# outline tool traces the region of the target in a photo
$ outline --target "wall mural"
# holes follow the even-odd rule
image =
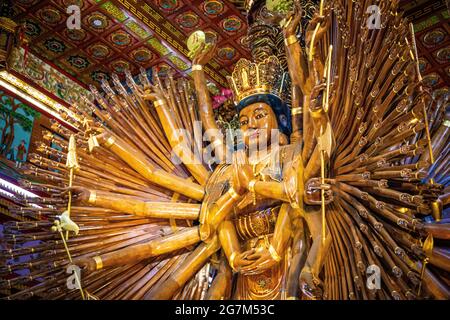
[[[20,167],[22,163],[26,161],[27,155],[29,148],[34,121],[41,116],[41,114],[19,100],[10,96],[3,91],[0,91],[0,161],[5,162],[5,159],[15,162],[15,167]]]
[[[14,49],[12,61],[12,69],[24,76],[31,81],[48,92],[53,94],[57,97],[70,104],[77,101],[80,101],[81,96],[85,96],[92,100],[92,95],[89,91],[82,87],[67,76],[63,74],[31,53],[26,54],[28,59],[24,59],[24,49],[20,47],[20,50]],[[72,63],[83,63],[77,60]]]

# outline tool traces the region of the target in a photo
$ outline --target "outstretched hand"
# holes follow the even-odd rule
[[[58,198],[62,198],[63,196],[68,195],[69,191],[71,191],[73,200],[81,203],[86,202],[89,200],[90,195],[90,191],[87,188],[75,186],[64,189],[64,191],[58,194],[57,195]]]
[[[311,110],[315,110],[322,106],[322,98],[325,90],[327,86],[327,84],[323,82],[320,83],[314,86],[310,94],[310,108]]]
[[[96,265],[95,260],[91,257],[85,257],[81,256],[81,257],[74,258],[73,263],[74,264],[85,270],[89,272],[92,272],[96,270]]]
[[[155,85],[151,85],[147,87],[144,94],[144,98],[145,100],[149,100],[153,102],[160,100],[161,101],[165,101],[166,94],[165,94],[161,80],[157,74],[156,72],[154,75],[154,81]]]
[[[331,183],[334,183],[334,180],[329,179],[325,179],[325,183],[323,185],[320,178],[311,178],[306,182],[305,187],[305,195],[304,199],[306,204],[311,205],[321,205],[321,191],[324,190],[325,201],[325,205],[327,205],[333,201],[334,197],[333,192],[331,188]]]
[[[320,24],[320,26],[315,37],[315,41],[318,41],[324,36],[331,24],[331,12],[328,8],[324,8],[323,15],[321,15],[318,13],[311,19],[308,25],[306,32],[306,46],[309,48],[312,40],[312,37],[318,24]]]
[[[316,277],[308,267],[305,267],[301,272],[299,281],[301,292],[311,299],[316,300],[322,299],[323,295],[323,289],[322,291],[323,284],[321,280]]]
[[[287,23],[284,27],[283,31],[285,38],[287,38],[292,35],[295,35],[303,14],[303,10],[302,8],[299,0],[294,1],[294,10],[289,17],[286,18]]]

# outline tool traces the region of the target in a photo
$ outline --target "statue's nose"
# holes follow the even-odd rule
[[[251,129],[256,129],[257,127],[257,123],[255,118],[251,117],[250,117],[248,121],[248,127]]]

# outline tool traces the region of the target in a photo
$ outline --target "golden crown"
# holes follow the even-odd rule
[[[282,67],[277,57],[271,56],[258,63],[252,62],[246,59],[240,59],[236,64],[232,75],[227,77],[230,87],[233,91],[235,102],[238,103],[249,96],[257,94],[272,94],[281,98],[283,93],[283,89],[286,84],[287,76]]]

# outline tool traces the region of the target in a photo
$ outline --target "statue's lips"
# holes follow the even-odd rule
[[[251,130],[251,131],[247,133],[247,136],[250,138],[258,138],[260,135],[260,130],[258,129],[254,130]]]

